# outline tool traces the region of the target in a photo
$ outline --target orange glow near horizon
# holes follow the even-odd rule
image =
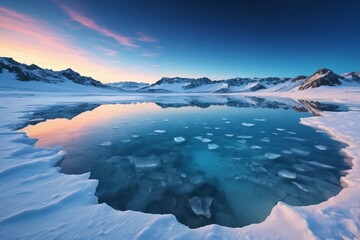
[[[22,132],[26,132],[29,138],[34,138],[39,139],[36,145],[40,147],[53,147],[61,145],[70,139],[77,138],[84,134],[86,129],[90,129],[98,124],[105,125],[117,118],[141,115],[152,112],[159,111],[160,107],[153,103],[143,103],[139,104],[127,104],[103,105],[89,112],[85,112],[77,116],[70,120],[65,118],[48,120],[34,125],[30,125],[20,130]],[[52,137],[56,135],[56,138]]]
[[[67,68],[71,68],[85,76],[90,76],[97,80],[104,82],[115,82],[128,80],[132,80],[148,82],[154,82],[157,78],[148,74],[136,72],[131,72],[125,69],[121,69],[115,65],[120,63],[115,63],[108,59],[100,57],[98,53],[90,53],[75,44],[71,38],[61,31],[53,27],[51,27],[49,23],[33,18],[29,16],[0,6],[0,35],[1,39],[0,50],[0,56],[7,57],[11,57],[20,62],[28,64],[36,64],[44,68],[48,68],[56,70],[63,70]]]

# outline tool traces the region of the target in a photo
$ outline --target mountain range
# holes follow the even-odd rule
[[[279,92],[294,91],[302,91],[323,86],[337,86],[341,85],[350,86],[360,86],[360,72],[351,72],[343,74],[335,74],[332,70],[324,68],[320,69],[310,76],[301,75],[293,78],[268,77],[264,78],[236,78],[221,80],[211,80],[205,77],[201,78],[186,78],[176,77],[172,78],[164,77],[153,84],[133,82],[121,82],[105,84],[90,77],[82,76],[70,68],[60,71],[54,71],[50,69],[44,69],[34,64],[28,65],[17,62],[11,58],[0,57],[0,87],[8,87],[11,85],[16,85],[20,82],[39,82],[46,83],[38,86],[44,88],[50,85],[65,86],[61,89],[72,88],[76,88],[82,86],[90,87],[94,90],[98,89],[125,92],[150,93],[233,93],[263,91]],[[87,88],[80,88],[83,90]]]

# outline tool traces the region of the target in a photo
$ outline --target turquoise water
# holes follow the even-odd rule
[[[61,164],[62,171],[67,174],[78,174],[90,171],[92,178],[100,180],[96,192],[100,203],[106,203],[117,210],[133,210],[149,213],[166,214],[171,213],[182,223],[193,228],[215,223],[231,227],[239,227],[263,221],[269,214],[272,208],[280,201],[296,206],[317,204],[337,194],[341,189],[339,181],[342,171],[349,168],[339,151],[344,145],[331,139],[324,132],[299,124],[300,118],[312,116],[310,112],[295,110],[290,106],[253,108],[238,106],[211,106],[204,108],[187,106],[174,108],[165,104],[141,103],[136,105],[132,104],[102,105],[91,111],[83,113],[70,120],[61,118],[44,122],[25,128],[29,136],[39,138],[37,145],[48,147],[63,145],[68,154]]]

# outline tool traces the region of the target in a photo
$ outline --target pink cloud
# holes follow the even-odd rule
[[[118,52],[114,50],[100,46],[99,46],[96,48],[104,54],[108,56],[109,56],[113,57],[118,55]]]
[[[88,28],[93,30],[103,35],[114,39],[120,44],[127,47],[138,48],[139,46],[135,44],[131,38],[122,35],[111,31],[108,29],[99,25],[91,19],[75,11],[69,7],[59,3],[57,3],[71,18],[73,20]]]
[[[146,33],[142,32],[139,32],[137,33],[139,37],[137,39],[138,41],[145,42],[154,43],[158,42],[158,39],[155,38]]]
[[[126,69],[121,68],[116,64],[112,63],[112,59],[103,58],[92,51],[88,51],[78,46],[73,39],[66,35],[60,30],[55,28],[48,23],[41,20],[0,6],[0,56],[5,56],[12,57],[16,60],[28,64],[34,63],[42,67],[58,70],[65,69],[70,67],[82,74],[87,76],[91,76],[96,79],[108,82],[118,81],[122,78],[127,79],[149,79],[149,76],[145,76],[130,72]],[[104,48],[103,52],[108,55],[116,55],[115,51]]]

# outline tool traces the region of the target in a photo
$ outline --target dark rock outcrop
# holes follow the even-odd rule
[[[319,70],[312,75],[308,78],[300,85],[299,90],[303,90],[320,87],[323,86],[332,86],[341,85],[340,79],[343,78],[332,71],[324,68]]]

